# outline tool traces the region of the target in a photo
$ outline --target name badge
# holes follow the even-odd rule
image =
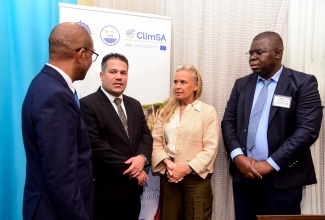
[[[273,106],[286,108],[290,108],[292,97],[279,95],[274,95],[272,105]]]

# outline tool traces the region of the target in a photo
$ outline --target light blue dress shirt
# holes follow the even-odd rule
[[[267,133],[269,117],[270,109],[272,102],[274,94],[275,89],[282,71],[283,65],[271,79],[271,83],[268,86],[268,90],[267,99],[265,104],[263,110],[259,124],[256,135],[255,146],[252,150],[247,150],[247,156],[252,158],[257,161],[266,160],[272,167],[278,171],[281,169],[274,161],[271,157],[268,157],[269,152],[268,151],[268,146]],[[258,76],[254,97],[252,109],[253,109],[260,92],[264,85],[261,79],[262,77]],[[230,155],[233,160],[237,156],[244,153],[241,148],[236,148],[238,149],[233,150]]]

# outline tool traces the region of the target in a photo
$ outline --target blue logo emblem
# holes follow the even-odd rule
[[[162,45],[160,45],[160,50],[166,51],[166,46]]]
[[[89,33],[90,34],[92,34],[89,27],[86,23],[80,21],[75,23],[85,28]]]

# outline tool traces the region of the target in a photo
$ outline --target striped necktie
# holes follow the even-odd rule
[[[129,136],[128,131],[128,124],[126,116],[121,106],[122,99],[120,98],[115,98],[114,101],[115,105],[116,104],[118,112],[119,117],[122,123],[127,134],[127,136]]]
[[[250,115],[248,130],[247,143],[247,149],[250,150],[254,148],[255,146],[256,134],[259,124],[260,120],[264,107],[266,99],[267,99],[268,87],[269,83],[273,80],[265,80],[261,79],[264,85],[258,97],[254,107]]]

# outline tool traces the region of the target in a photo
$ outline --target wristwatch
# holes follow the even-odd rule
[[[139,155],[144,157],[144,165],[147,165],[148,163],[147,157],[145,155],[141,154]]]
[[[196,174],[196,172],[191,168],[192,167],[188,165],[190,170],[190,174]]]

